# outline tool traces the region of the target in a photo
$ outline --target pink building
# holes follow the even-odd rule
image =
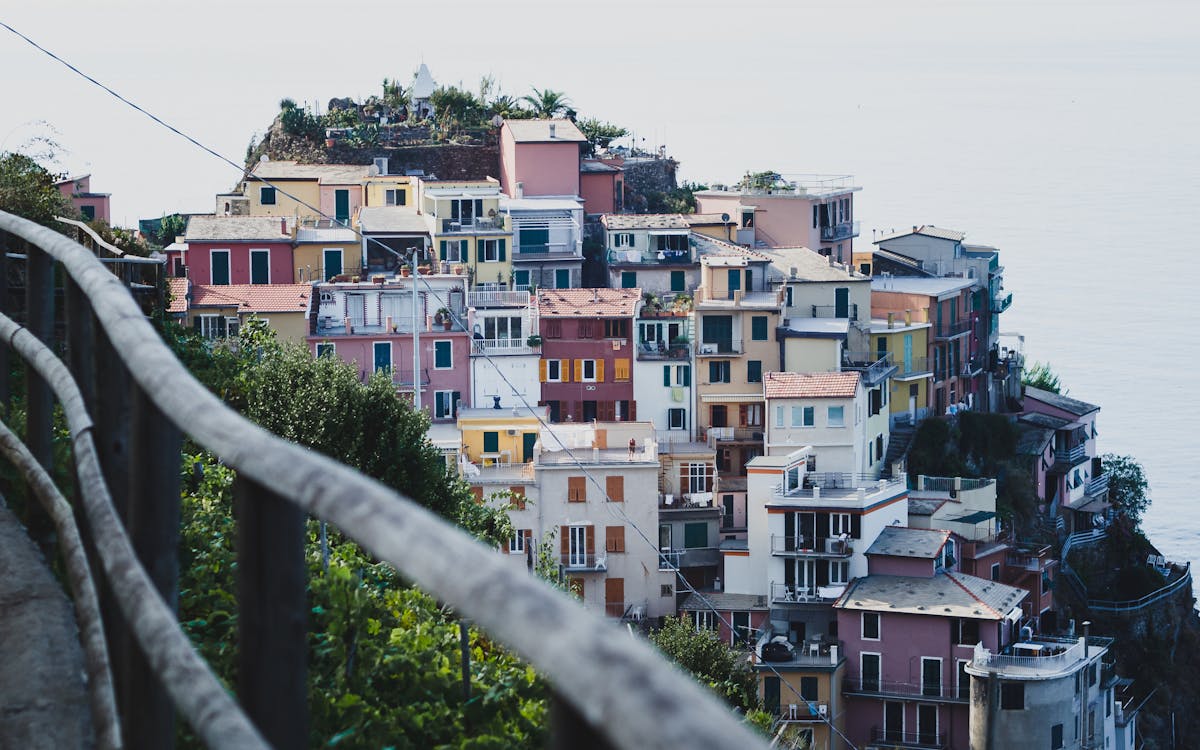
[[[185,236],[186,249],[181,251],[179,257],[186,275],[194,284],[216,285],[233,284],[295,284],[292,243],[294,229],[285,217],[239,216],[235,217],[195,216],[189,220]],[[174,271],[179,265],[169,256],[168,267]]]
[[[581,195],[581,147],[587,140],[575,124],[567,119],[549,119],[545,120],[505,120],[500,131],[500,176],[503,193],[512,198],[543,196],[557,196],[576,197]]]
[[[376,371],[389,372],[399,394],[413,394],[414,386],[419,389],[421,406],[436,421],[453,421],[460,403],[467,404],[471,394],[470,336],[463,324],[467,319],[465,276],[434,274],[420,278],[416,302],[416,340],[420,364],[414,377],[413,279],[401,277],[382,283],[358,282],[317,284],[319,304],[314,304],[309,323],[308,345],[315,356],[330,355],[355,364],[363,381]]]
[[[550,406],[551,421],[631,421],[636,419],[632,374],[633,345],[631,335],[633,320],[643,303],[641,289],[565,289],[543,290],[539,292],[538,303],[543,341],[539,376],[542,386],[541,404]]]
[[[833,607],[837,613],[838,636],[846,645],[847,668],[844,689],[847,715],[846,726],[850,741],[860,747],[881,743],[914,746],[965,748],[969,746],[970,682],[963,667],[972,660],[976,643],[996,652],[1014,640],[1015,632],[1026,590],[958,572],[949,547],[949,531],[887,527],[867,551],[870,575],[854,580]]]
[[[1089,403],[1032,387],[1027,385],[1024,390],[1023,412],[1019,422],[1025,432],[1019,447],[1032,463],[1031,467],[1047,511],[1051,517],[1061,516],[1069,529],[1091,529],[1094,516],[1106,514],[1110,506],[1107,500],[1109,476],[1097,455],[1096,420],[1100,407]]]
[[[90,183],[90,173],[79,176],[71,177],[55,183],[62,194],[70,199],[74,206],[87,221],[102,220],[111,224],[110,213],[110,194],[91,192]]]
[[[580,165],[580,195],[584,200],[585,214],[592,215],[618,213],[622,212],[624,207],[623,199],[624,179],[623,171],[619,166],[597,159],[584,159]]]

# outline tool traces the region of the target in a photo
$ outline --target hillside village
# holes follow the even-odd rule
[[[777,175],[696,189],[691,213],[636,213],[626,175],[666,158],[595,148],[572,118],[497,119],[480,141],[492,147],[440,174],[426,155],[415,168],[399,149],[362,147],[363,163],[310,163],[257,153],[236,188],[216,194],[213,212],[188,216],[185,232],[165,248],[170,317],[215,342],[233,338],[252,319],[264,320],[279,338],[354,364],[364,380],[380,370],[432,421],[428,437],[483,503],[508,503],[516,533],[501,551],[515,567],[532,569],[540,550],[553,556],[562,579],[588,609],[639,629],[678,614],[750,654],[764,705],[793,736],[814,748],[1141,747],[1137,719],[1149,691],[1114,669],[1113,641],[1072,616],[1089,595],[1063,561],[1068,549],[1095,543],[1113,517],[1107,470],[1098,452],[1097,405],[1022,384],[1023,352],[1001,334],[1001,318],[1012,302],[998,248],[970,242],[965,232],[921,223],[865,240],[854,204],[860,187],[851,176]],[[911,474],[906,459],[923,421],[978,413],[1005,415],[1019,435],[1015,453],[1035,487],[1037,522],[1021,525],[998,498],[998,478]],[[1147,561],[1162,577],[1164,596],[1190,586],[1190,570],[1160,557]],[[95,202],[86,178],[76,178],[63,191]],[[329,154],[351,135],[327,131]]]

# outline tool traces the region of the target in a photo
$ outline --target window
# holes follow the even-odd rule
[[[578,379],[582,382],[595,382],[598,380],[597,373],[597,360],[586,359],[584,360],[576,360],[577,364],[577,369],[581,368],[581,377]]]
[[[629,334],[629,320],[604,320],[604,327],[605,331],[604,338],[628,338]]]
[[[687,429],[686,410],[682,408],[672,408],[668,410],[668,429],[673,430],[680,430]]]
[[[608,501],[613,502],[624,502],[624,476],[608,476],[605,478],[606,496]]]
[[[754,209],[746,209],[741,212],[741,228],[754,228]]]
[[[798,466],[791,466],[785,472],[785,491],[790,492],[800,488],[800,471]]]
[[[566,289],[571,287],[571,273],[570,269],[555,269],[555,288],[562,289]]]
[[[592,321],[588,320],[582,320],[577,323],[576,331],[578,339],[590,339],[594,337]]]
[[[728,426],[727,407],[722,404],[715,404],[710,407],[710,423],[712,427],[724,427]]]
[[[532,548],[532,529],[515,529],[515,535],[509,539],[509,552],[513,554],[525,554],[526,550]]]
[[[546,382],[562,382],[563,360],[546,360]]]
[[[682,292],[686,291],[685,271],[670,271],[670,291],[675,292]]]
[[[934,657],[921,657],[921,695],[935,697],[941,696],[942,670],[942,659]]]
[[[276,205],[276,190],[272,187],[260,187],[260,205]]]
[[[775,417],[772,425],[776,428],[782,428],[785,426],[784,415],[784,407],[780,405],[775,407]]]
[[[317,359],[323,356],[336,356],[336,345],[331,342],[321,342],[316,344],[315,350]]]
[[[830,585],[843,585],[848,583],[849,561],[831,561],[829,564],[829,579]]]
[[[615,553],[625,553],[625,526],[610,526],[605,528],[605,546],[606,552]]]
[[[238,319],[234,317],[227,317],[219,315],[196,315],[193,320],[195,329],[204,337],[208,339],[216,339],[237,336]]]
[[[1001,687],[1001,710],[1024,710],[1024,683],[1020,682],[1002,682]]]
[[[572,476],[568,478],[568,502],[586,502],[586,477],[580,476]]]
[[[731,623],[732,627],[730,637],[731,646],[740,643],[750,643],[752,636],[750,621],[750,612],[746,611],[740,612],[736,611],[731,613]]]
[[[270,253],[269,249],[252,249],[249,251],[250,259],[250,284],[270,284]]]
[[[740,406],[740,422],[742,426],[749,427],[761,427],[763,423],[763,406],[760,404],[744,404]]]
[[[800,683],[800,694],[802,699],[808,702],[817,702],[819,699],[818,678],[814,676],[802,676]]]
[[[762,361],[753,360],[747,362],[747,382],[752,383],[762,383]]]
[[[831,406],[827,408],[827,426],[832,427],[844,427],[844,406]]]
[[[880,615],[877,613],[867,612],[863,612],[861,616],[861,638],[868,640],[880,640]]]
[[[702,632],[706,630],[717,630],[719,626],[719,620],[714,612],[710,610],[697,610],[692,613],[696,632]]]
[[[684,524],[684,547],[688,549],[708,547],[708,524],[705,522],[692,522]]]
[[[1051,726],[1051,750],[1059,750],[1064,747],[1064,727],[1062,723]]]
[[[1000,581],[1000,563],[993,563],[991,567],[990,576],[992,581]]]
[[[230,250],[210,250],[210,283],[214,285],[226,285],[230,284]]]
[[[815,408],[810,406],[808,407],[792,406],[791,411],[791,419],[792,427],[810,427],[814,426],[815,412]]]
[[[491,317],[483,319],[483,336],[485,340],[502,340],[523,342],[522,319],[516,316],[506,316],[504,317]]]
[[[499,452],[499,433],[496,431],[485,431],[483,434],[483,453],[495,454]]]
[[[478,239],[477,262],[502,262],[506,261],[506,241],[503,239]]]
[[[969,646],[973,646],[980,642],[980,636],[979,621],[965,618],[956,620],[953,626],[953,630],[955,637],[955,643],[959,645]]]
[[[620,248],[625,247],[633,247],[635,244],[634,235],[631,233],[615,233],[613,238],[614,242],[614,247]]]
[[[385,205],[392,206],[402,206],[406,205],[406,191],[401,189],[387,189],[384,191]]]
[[[1051,590],[1051,578],[1049,569],[1043,569],[1041,577],[1041,595],[1045,596]]]
[[[710,383],[730,383],[730,362],[727,360],[716,360],[709,363],[709,379]]]
[[[509,488],[510,496],[510,503],[518,510],[524,510],[526,506],[526,501],[525,486],[512,486]]]
[[[592,551],[594,547],[594,526],[567,526],[567,541],[568,565],[574,567],[582,567],[594,563],[594,555]]]
[[[435,391],[434,419],[448,419],[457,417],[457,405],[461,395],[459,391]]]
[[[373,342],[373,357],[374,371],[379,372],[389,372],[393,369],[392,350],[391,342]]]
[[[543,332],[546,338],[562,338],[562,320],[548,320],[544,321]]]
[[[440,241],[439,259],[445,261],[457,263],[462,262],[469,257],[469,240],[461,239]]]
[[[753,316],[752,321],[752,340],[757,341],[764,341],[768,340],[768,316]]]
[[[686,492],[691,493],[699,493],[711,491],[712,488],[710,466],[705,463],[688,463],[686,470]]]
[[[450,219],[465,223],[473,222],[474,219],[483,215],[483,201],[480,199],[468,199],[453,199],[449,200],[450,206]]]
[[[435,355],[435,369],[453,369],[452,341],[434,341]]]
[[[666,597],[674,597],[674,588],[672,584],[660,584],[660,596],[665,598]]]
[[[92,221],[95,219],[95,206],[87,205],[80,206],[80,211],[85,220]]]
[[[875,653],[863,653],[860,655],[861,661],[861,689],[866,692],[875,692],[879,690],[880,682],[881,654]]]
[[[633,271],[622,271],[620,276],[621,280],[621,288],[626,289],[632,289],[637,287],[637,273]]]

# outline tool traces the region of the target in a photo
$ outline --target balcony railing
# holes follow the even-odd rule
[[[878,748],[901,748],[919,750],[941,750],[948,747],[946,734],[942,732],[911,732],[885,728],[873,727],[871,731],[871,745]]]
[[[995,314],[1003,313],[1005,311],[1011,306],[1013,294],[1010,292],[1006,294],[999,294],[992,298],[991,307],[991,312]]]
[[[680,495],[668,493],[660,494],[659,501],[659,508],[665,510],[717,510],[717,506],[713,504],[713,492],[697,492],[695,493],[684,493]],[[711,464],[708,469],[712,470]]]
[[[712,356],[716,357],[743,354],[745,350],[743,341],[740,339],[723,339],[716,341],[702,342],[697,345],[697,356]]]
[[[916,698],[940,702],[967,702],[970,696],[965,689],[959,689],[952,684],[942,683],[927,684],[891,681],[868,677],[847,677],[844,682],[844,692],[851,693],[884,696],[894,696],[902,698]]]
[[[823,586],[800,584],[791,584],[772,582],[769,585],[772,604],[789,604],[822,603],[835,601],[845,590],[845,584],[834,584]]]
[[[514,247],[513,257],[514,261],[561,260],[565,259],[582,258],[582,252],[574,242],[561,242],[559,243],[549,243],[532,245],[528,244]]]
[[[499,232],[504,231],[504,218],[502,215],[492,218],[458,219],[443,219],[441,225],[441,233],[446,234],[492,232]]]
[[[1086,449],[1086,444],[1083,443],[1069,448],[1056,448],[1054,453],[1056,463],[1071,465],[1078,464],[1087,458]]]
[[[942,491],[947,492],[979,489],[995,483],[996,479],[984,478],[941,477],[918,475],[916,489],[926,491]]]
[[[932,370],[930,363],[929,358],[924,356],[906,358],[896,361],[897,371],[894,376],[897,378],[912,377],[931,374]]]
[[[790,536],[772,534],[771,539],[771,553],[777,555],[804,557],[844,558],[850,556],[853,550],[847,539],[836,537],[826,538],[801,535]]]
[[[498,354],[531,354],[540,350],[536,347],[529,346],[526,339],[489,339],[477,338],[472,341],[473,350],[477,353]]]
[[[1085,494],[1090,496],[1095,497],[1105,494],[1108,490],[1110,479],[1110,473],[1106,471],[1094,477],[1087,481],[1085,488]]]
[[[936,339],[951,339],[965,334],[970,332],[972,328],[972,324],[970,320],[965,320],[954,322],[944,322],[940,325],[933,326],[934,335]]]
[[[661,549],[659,553],[659,570],[676,570],[683,568],[714,566],[718,565],[720,556],[720,548],[712,547],[695,547],[697,548],[667,549]]]
[[[604,572],[607,568],[607,558],[605,553],[596,554],[574,553],[560,555],[560,561],[564,570],[572,572]]]
[[[529,307],[531,296],[527,290],[492,290],[484,289],[480,290],[469,291],[467,297],[469,307],[506,307],[510,306],[521,307]]]
[[[827,318],[859,320],[859,309],[857,303],[849,303],[846,305],[811,305],[812,318]]]
[[[869,387],[878,383],[896,370],[890,353],[884,352],[872,360],[870,354],[852,353],[845,358],[844,370],[861,372],[862,381]]]
[[[27,364],[27,432],[31,445],[21,452],[19,440],[0,441],[0,449],[42,500],[53,482],[37,464],[51,464],[55,398],[69,430],[76,494],[99,565],[92,569],[112,593],[99,602],[104,617],[124,613],[107,635],[146,655],[117,673],[107,697],[128,695],[142,731],[130,745],[171,747],[179,714],[206,747],[305,747],[308,741],[306,590],[305,517],[326,521],[523,659],[552,685],[551,734],[574,738],[579,747],[609,743],[616,747],[765,748],[765,741],[733,717],[717,699],[674,669],[648,644],[635,640],[510,564],[507,559],[408,498],[350,468],[268,432],[244,419],[198,382],[172,354],[119,279],[89,250],[53,231],[0,211],[0,248],[24,247],[28,298],[26,330],[4,315],[13,301],[0,297],[0,341]],[[193,647],[164,598],[176,590],[178,510],[181,445],[185,438],[210,451],[238,473],[237,608],[238,650],[238,673],[255,677],[237,684],[238,701]],[[98,743],[116,747],[115,723],[96,710]],[[58,327],[51,307],[57,281],[65,282],[68,305]],[[107,682],[103,654],[88,677],[89,690]],[[137,522],[135,535],[113,508],[116,494]],[[130,400],[135,418],[111,402],[117,395]],[[53,352],[64,345],[70,353],[70,370]],[[97,396],[95,385],[101,366],[106,397]],[[0,392],[8,392],[9,371],[0,369]],[[0,252],[0,279],[13,260]],[[130,465],[138,468],[139,481],[128,483]],[[103,705],[104,696],[96,692],[90,705]],[[123,444],[131,450],[114,453],[111,446]],[[168,572],[152,579],[148,570]]]
[[[850,221],[820,228],[820,237],[822,241],[835,241],[855,237],[859,235],[860,231],[860,221]]]
[[[691,344],[673,344],[668,346],[660,342],[652,342],[642,341],[637,348],[637,358],[642,361],[652,361],[674,359],[687,359],[691,357]]]
[[[608,250],[608,261],[610,265],[625,265],[629,264],[646,265],[686,265],[696,263],[690,251],[684,250],[640,251],[614,250]]]

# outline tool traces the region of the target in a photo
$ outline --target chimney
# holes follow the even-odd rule
[[[280,221],[280,228],[281,234],[287,235],[287,229],[286,218],[281,216]]]
[[[553,140],[556,136],[556,123],[550,121],[549,126],[549,137]]]
[[[814,486],[812,489],[812,496],[814,500],[820,499],[821,493],[821,488],[818,486]]]
[[[906,309],[904,312],[905,326],[912,326],[912,315],[910,309]]]
[[[515,193],[514,197],[518,199],[523,198],[523,191],[524,187],[523,182],[515,182],[515,186],[514,193]]]
[[[394,322],[393,317],[389,315],[386,317],[385,328],[385,333],[393,331]]]
[[[343,320],[345,331],[347,335],[352,333],[351,322],[351,318],[347,317]]]
[[[887,312],[887,325],[888,329],[894,328],[895,318],[895,312]]]
[[[594,304],[598,304],[599,300],[598,299],[598,289],[594,288],[593,289],[593,302]]]
[[[913,233],[917,233],[919,228],[917,225],[913,225],[912,227],[912,231]]]

